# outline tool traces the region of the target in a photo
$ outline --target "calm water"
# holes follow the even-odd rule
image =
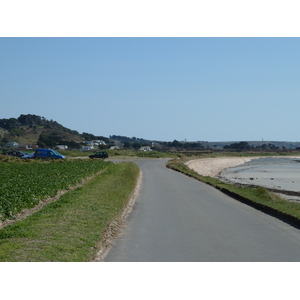
[[[291,191],[300,193],[300,158],[272,157],[267,157],[265,158],[255,159],[240,166],[224,170],[221,174],[222,179],[229,182],[262,186],[268,188],[279,190]],[[293,200],[300,200],[300,197],[285,196],[286,199]]]

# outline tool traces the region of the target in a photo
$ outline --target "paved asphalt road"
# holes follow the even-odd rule
[[[123,233],[105,257],[103,261],[112,262],[216,262],[226,261],[231,262],[266,261],[300,261],[300,230],[293,227],[275,218],[258,211],[223,194],[219,191],[207,185],[165,167],[167,159],[143,160],[135,160],[143,172],[143,179],[141,190]]]

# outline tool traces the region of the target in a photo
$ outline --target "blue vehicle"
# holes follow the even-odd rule
[[[67,158],[63,155],[62,155],[56,151],[51,149],[36,149],[35,153],[34,154],[34,158],[37,159],[62,159]]]

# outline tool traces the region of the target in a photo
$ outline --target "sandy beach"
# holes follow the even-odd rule
[[[278,193],[287,200],[292,201],[300,201],[300,156],[287,156],[285,157],[235,157],[209,158],[194,160],[187,162],[186,165],[198,173],[205,176],[217,177],[226,182],[237,184],[258,186],[262,186]]]
[[[222,157],[218,158],[208,158],[192,160],[185,163],[189,168],[193,170],[199,174],[206,176],[214,177],[221,173],[224,169],[235,167],[243,164],[259,157]]]

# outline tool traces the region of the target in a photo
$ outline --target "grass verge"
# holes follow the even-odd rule
[[[181,156],[180,154],[168,152],[164,152],[154,151],[146,152],[133,150],[123,149],[116,150],[104,149],[105,150],[102,150],[107,152],[109,156],[109,158],[159,158],[176,158]],[[87,157],[91,154],[95,153],[97,150],[85,152],[84,151],[68,150],[62,150],[58,152],[64,155],[68,158],[83,157]]]
[[[228,195],[240,201],[249,205],[279,218],[295,226],[300,227],[300,204],[298,203],[289,202],[285,200],[273,193],[262,187],[257,188],[247,187],[241,187],[236,185],[225,183],[218,179],[207,176],[203,176],[194,171],[189,168],[184,164],[185,160],[170,160],[167,165],[168,168],[178,171],[186,175],[194,178],[210,185],[218,189]]]
[[[94,256],[97,251],[97,245],[101,239],[109,223],[113,221],[124,209],[136,184],[139,172],[139,167],[132,163],[125,162],[123,163],[111,165],[107,170],[84,185],[63,195],[59,200],[46,206],[41,210],[23,220],[4,228],[0,232],[0,261],[19,262],[42,262],[46,261],[67,262],[73,262],[88,261]]]

